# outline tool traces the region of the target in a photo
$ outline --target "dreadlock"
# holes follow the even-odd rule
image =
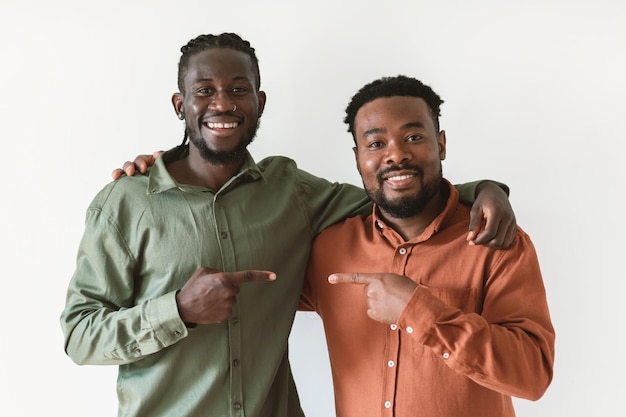
[[[346,114],[344,121],[348,126],[348,132],[351,133],[356,144],[354,125],[356,114],[362,106],[378,98],[384,97],[401,96],[415,97],[422,98],[427,104],[430,110],[436,130],[439,131],[440,106],[444,101],[428,86],[416,79],[402,75],[392,77],[384,77],[374,81],[362,87],[352,98],[346,109]]]
[[[178,87],[180,92],[184,94],[184,79],[188,70],[189,59],[194,55],[205,50],[216,48],[227,48],[242,52],[249,56],[253,65],[253,72],[256,78],[256,87],[259,91],[261,82],[258,60],[254,49],[249,42],[243,39],[239,35],[232,33],[223,33],[218,35],[206,34],[200,35],[190,41],[180,49],[182,54],[178,64]],[[187,128],[185,131],[184,138],[182,143],[183,145],[187,142],[188,136]]]

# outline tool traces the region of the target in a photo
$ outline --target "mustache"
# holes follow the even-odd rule
[[[221,112],[223,111],[216,111],[212,110],[204,113],[203,118],[204,119],[213,117],[218,116],[225,116],[223,115],[231,116],[235,116],[234,112],[230,111],[231,110],[227,111]]]
[[[381,182],[383,181],[383,177],[388,176],[388,174],[398,171],[413,171],[418,172],[419,175],[422,176],[424,175],[424,170],[421,166],[413,164],[401,164],[397,165],[394,165],[386,168],[378,172],[376,176],[378,181]]]

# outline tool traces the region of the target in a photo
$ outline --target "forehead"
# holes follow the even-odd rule
[[[252,59],[248,55],[243,52],[227,48],[213,48],[205,50],[199,52],[190,57],[185,78],[185,83],[192,83],[199,80],[211,80],[215,81],[220,80],[247,79],[250,83],[254,83],[255,77],[253,69]]]
[[[355,118],[355,130],[358,135],[373,129],[387,130],[399,128],[408,124],[415,123],[419,123],[423,125],[427,128],[434,128],[431,112],[430,108],[422,98],[405,96],[379,97],[378,98],[363,105],[357,112]]]

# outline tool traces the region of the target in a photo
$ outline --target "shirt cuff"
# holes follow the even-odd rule
[[[423,343],[428,336],[432,331],[438,313],[441,309],[442,302],[431,294],[426,287],[419,285],[415,290],[409,302],[401,314],[398,319],[398,323],[399,328],[416,338],[419,343]]]
[[[176,290],[151,300],[150,303],[150,317],[154,318],[152,325],[157,339],[165,346],[172,345],[188,335],[187,327],[180,317],[176,301]]]

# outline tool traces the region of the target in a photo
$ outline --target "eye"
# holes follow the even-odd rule
[[[233,94],[240,95],[245,94],[247,91],[248,93],[248,88],[244,87],[235,87],[231,90]]]
[[[209,87],[203,87],[196,90],[196,94],[203,95],[209,95],[213,93],[213,88]]]
[[[383,146],[383,142],[379,141],[372,141],[367,144],[367,148],[373,149],[377,149],[382,147]]]
[[[413,142],[418,141],[424,138],[422,136],[418,134],[414,134],[407,137],[406,141],[409,142]]]

